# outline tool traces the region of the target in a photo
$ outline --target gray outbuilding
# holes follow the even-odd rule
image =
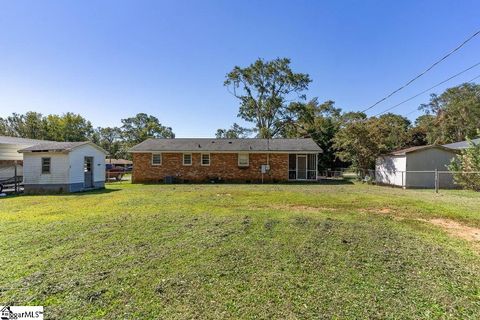
[[[448,173],[448,166],[456,156],[457,150],[440,145],[423,146],[413,147],[396,151],[378,158],[376,162],[375,175],[375,180],[377,184],[392,185],[407,188],[435,188],[435,170],[441,172],[438,176],[439,188],[454,188],[454,184],[452,174]]]

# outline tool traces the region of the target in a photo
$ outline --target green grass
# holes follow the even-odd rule
[[[46,319],[192,319],[256,318],[260,319],[333,318],[418,318],[441,318],[480,319],[480,257],[475,244],[453,237],[438,227],[416,219],[447,218],[474,227],[480,227],[480,194],[466,191],[443,191],[438,195],[430,190],[415,191],[360,185],[136,185],[121,183],[109,185],[107,190],[73,195],[23,196],[0,199],[0,304],[29,305],[45,305]]]

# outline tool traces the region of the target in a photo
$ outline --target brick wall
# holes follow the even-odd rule
[[[148,183],[163,182],[165,176],[174,176],[192,182],[204,182],[211,178],[220,178],[225,181],[236,182],[257,182],[261,181],[262,176],[260,168],[262,164],[267,164],[267,154],[253,153],[249,154],[249,167],[238,167],[238,153],[210,153],[210,166],[202,166],[200,162],[201,158],[201,153],[192,153],[192,165],[188,166],[183,165],[183,153],[162,153],[162,165],[151,165],[151,153],[133,153],[133,162],[132,183]],[[268,182],[283,181],[288,180],[288,154],[269,154],[270,172],[264,175],[264,181]]]

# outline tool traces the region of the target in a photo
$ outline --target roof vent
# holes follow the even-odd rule
[[[212,140],[211,142],[214,143],[216,142]]]
[[[232,144],[232,141],[227,142],[230,144]]]
[[[201,146],[202,145],[198,144],[198,148],[201,148]]]

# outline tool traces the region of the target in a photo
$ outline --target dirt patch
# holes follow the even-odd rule
[[[439,227],[443,229],[448,233],[452,235],[466,240],[475,242],[480,241],[480,228],[477,228],[464,225],[452,220],[445,219],[439,218],[430,219],[429,220],[423,219],[418,219],[418,220],[430,223]]]
[[[429,223],[441,228],[449,234],[456,237],[472,242],[478,242],[480,245],[480,228],[473,227],[467,226],[453,220],[441,218],[425,219],[419,218],[415,220]],[[399,216],[394,210],[385,207],[380,209],[370,210],[362,210],[360,211],[378,214],[383,214],[391,216],[395,220],[404,220],[410,218]]]

